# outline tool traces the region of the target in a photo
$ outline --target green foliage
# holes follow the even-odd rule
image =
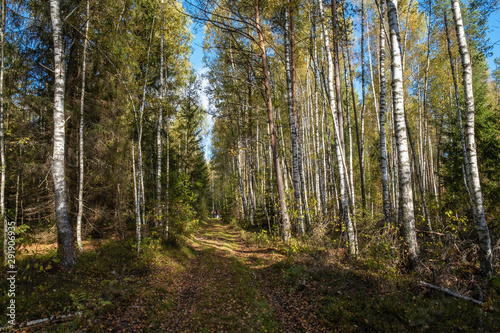
[[[494,59],[494,62],[496,67],[493,71],[492,73],[492,77],[497,85],[498,86],[500,86],[500,57],[498,57]]]
[[[148,162],[155,160],[157,114],[160,104],[170,119],[174,117],[191,69],[189,61],[192,36],[189,30],[190,22],[179,2],[167,2],[163,5],[164,25],[162,30],[160,2],[147,0],[131,1],[90,1],[90,14],[85,12],[86,4],[84,0],[61,2],[61,14],[65,19],[63,26],[63,37],[67,46],[66,69],[67,79],[65,105],[67,115],[66,130],[68,209],[70,220],[75,220],[78,207],[76,200],[78,189],[78,136],[82,73],[86,77],[84,120],[84,199],[85,203],[83,237],[102,238],[121,233],[120,228],[132,227],[133,213],[133,184],[131,174],[131,138],[137,139],[136,122],[133,110],[138,108],[147,74],[143,141],[146,199],[146,211],[153,214],[151,208],[156,202],[154,169],[157,165]],[[23,234],[23,243],[47,231],[53,224],[53,186],[50,174],[52,146],[53,60],[49,2],[15,1],[7,5],[7,30],[5,54],[4,99],[4,120],[8,119],[6,135],[7,168],[6,181],[6,211],[9,220],[17,219],[19,224],[32,228]],[[86,74],[82,72],[83,42],[82,28],[88,19],[90,24]],[[163,57],[167,81],[164,102],[159,99],[160,57]],[[160,55],[160,42],[163,33],[165,42],[164,53]],[[149,46],[151,51],[148,60],[147,53]]]
[[[498,167],[498,151],[500,151],[500,124],[498,120],[498,111],[489,106],[479,109],[476,118],[476,133],[478,152],[478,157],[484,196],[487,201],[487,209],[495,215],[499,212],[496,202],[500,201],[500,171]]]
[[[196,91],[196,83],[193,76],[190,85],[185,92],[185,96],[181,101],[180,109],[173,122],[171,134],[170,155],[170,176],[169,183],[170,219],[171,237],[180,237],[189,231],[193,220],[204,220],[209,214],[208,203],[209,199],[208,188],[208,171],[201,142],[201,135],[203,128],[204,115]]]
[[[484,54],[487,50],[473,43],[469,46],[473,61],[473,82],[475,105],[475,126],[476,144],[478,155],[479,168],[487,218],[498,215],[498,208],[496,204],[500,198],[500,173],[497,167],[498,163],[498,150],[500,146],[500,125],[496,118],[497,112],[493,106],[488,103],[487,99],[489,91],[484,88],[488,86],[488,70]],[[449,122],[442,127],[445,140],[442,146],[443,150],[442,161],[443,181],[446,191],[442,197],[443,201],[443,208],[441,215],[451,210],[457,213],[459,219],[471,219],[470,205],[462,204],[470,202],[464,184],[465,170],[463,166],[463,155],[458,128],[458,120],[456,110],[444,117]],[[484,23],[478,16],[478,12],[469,12],[470,16],[467,18],[470,28],[467,33],[476,36],[470,40],[480,41],[485,28]],[[461,104],[463,109],[463,92],[460,91]],[[463,121],[465,121],[464,111],[462,110]],[[456,78],[460,81],[460,77]]]

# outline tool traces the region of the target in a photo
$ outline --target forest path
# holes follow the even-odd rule
[[[167,291],[175,296],[159,327],[155,328],[161,331],[190,332],[289,332],[324,331],[318,326],[321,321],[313,314],[309,312],[310,307],[305,300],[282,289],[282,271],[276,266],[287,259],[285,255],[275,248],[263,246],[252,246],[242,239],[240,231],[232,225],[224,224],[219,220],[212,220],[190,237],[187,245],[197,253],[187,264],[184,271],[171,281]]]
[[[290,258],[281,250],[264,244],[252,245],[243,239],[241,230],[220,220],[212,219],[202,225],[188,239],[186,245],[175,251],[158,255],[162,250],[152,250],[153,257],[149,258],[153,264],[139,281],[138,290],[134,295],[109,311],[105,311],[87,322],[90,327],[81,331],[109,332],[268,332],[326,332],[332,330],[326,328],[324,320],[318,318],[317,301],[309,283],[307,287],[301,285],[302,275],[290,271]]]
[[[171,285],[167,287],[171,293],[176,295],[171,308],[159,329],[178,332],[207,331],[229,332],[242,331],[275,331],[278,325],[273,318],[273,312],[271,307],[267,302],[265,295],[258,287],[258,280],[254,270],[261,265],[266,265],[282,256],[269,249],[265,249],[248,246],[242,239],[239,232],[235,227],[223,224],[218,220],[212,220],[189,238],[188,246],[195,251],[196,255],[185,267],[185,271],[172,281]]]

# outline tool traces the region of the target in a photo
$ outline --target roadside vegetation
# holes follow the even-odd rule
[[[295,241],[289,246],[274,237],[240,228],[233,223],[210,219],[196,224],[192,231],[174,243],[163,243],[153,239],[146,239],[138,256],[133,240],[94,242],[91,248],[80,256],[78,262],[70,269],[62,267],[55,252],[51,250],[25,256],[19,263],[19,299],[17,311],[17,323],[27,323],[34,320],[53,317],[51,320],[23,328],[29,331],[71,331],[84,328],[92,332],[112,330],[124,332],[132,330],[155,331],[198,331],[315,332],[344,331],[348,332],[385,331],[415,332],[476,331],[494,332],[499,329],[500,286],[492,279],[487,290],[469,283],[474,277],[470,267],[464,266],[454,272],[459,275],[441,275],[433,277],[431,272],[409,273],[397,265],[397,261],[387,255],[367,254],[356,260],[349,258],[343,248],[313,246],[305,241]],[[449,286],[457,292],[485,301],[482,307],[421,286],[420,279]],[[6,306],[7,297],[3,295],[0,306]],[[6,287],[3,278],[1,288]]]

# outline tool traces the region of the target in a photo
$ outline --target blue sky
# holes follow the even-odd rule
[[[190,59],[196,72],[199,72],[203,67],[203,61],[202,63],[203,55],[203,46],[204,32],[204,28],[198,24],[192,24],[191,31],[194,37],[192,45],[193,52]]]
[[[492,50],[493,54],[492,56],[488,58],[490,70],[495,70],[494,59],[500,56],[500,11],[498,10],[492,14],[489,20],[489,24],[490,30],[487,37],[490,39],[490,44],[495,44]]]
[[[204,31],[204,27],[197,24],[193,24],[191,29],[194,39],[192,43],[192,52],[190,60],[195,71],[199,76],[205,73],[206,69],[203,63],[203,47]],[[207,115],[207,124],[206,133],[203,137],[202,143],[204,147],[205,157],[207,161],[211,159],[211,145],[212,135],[211,131],[213,126],[214,119],[211,115]],[[203,90],[200,94],[202,104],[205,110],[208,110],[210,106],[209,101]],[[207,80],[202,80],[202,86],[203,88],[208,84]]]

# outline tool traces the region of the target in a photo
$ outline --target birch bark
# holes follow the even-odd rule
[[[354,221],[351,219],[349,209],[347,193],[348,193],[348,181],[346,178],[346,169],[344,147],[341,143],[341,137],[340,133],[344,128],[340,128],[337,117],[333,116],[334,127],[335,132],[334,134],[336,154],[339,172],[340,192],[340,198],[342,206],[342,213],[348,236],[348,246],[350,255],[356,257],[358,251],[357,240],[355,232]],[[333,115],[334,115],[336,110],[334,88],[334,66],[332,56],[330,50],[330,43],[325,24],[325,18],[323,0],[319,0],[320,19],[322,27],[322,36],[324,40],[327,58],[328,68],[328,88],[330,107]]]
[[[493,275],[493,267],[492,265],[493,257],[491,241],[489,230],[487,226],[479,174],[474,128],[475,124],[475,106],[473,93],[472,74],[472,66],[467,44],[459,1],[457,0],[451,0],[451,3],[455,25],[459,50],[461,56],[465,105],[466,116],[465,127],[465,141],[468,159],[470,166],[470,183],[473,205],[473,214],[478,234],[480,251],[480,260],[483,273],[488,276]]]
[[[399,184],[399,216],[403,226],[404,238],[407,245],[407,250],[408,260],[411,267],[417,266],[419,261],[419,249],[416,236],[415,222],[413,200],[413,193],[411,183],[411,168],[408,149],[408,143],[405,120],[404,107],[403,74],[401,60],[401,51],[399,33],[399,24],[397,16],[398,0],[388,0],[388,16],[390,35],[392,62],[391,66],[392,72],[393,105],[394,121],[394,127],[396,140],[398,164]]]
[[[134,188],[134,196],[135,206],[134,204],[136,219],[136,227],[137,249],[137,253],[140,253],[141,235],[141,225],[140,202],[140,193],[138,189],[137,183],[138,183],[137,179],[138,179],[136,171],[135,152],[135,144],[133,139],[132,141],[131,149],[132,159],[133,182]]]
[[[365,31],[364,32],[365,24],[365,4],[364,0],[362,0],[361,3],[361,55],[361,75],[362,85],[361,89],[362,93],[362,105],[360,118],[361,126],[361,134],[360,132],[361,139],[359,147],[358,145],[359,152],[359,156],[360,169],[362,184],[361,190],[362,200],[362,209],[363,207],[362,216],[364,217],[366,213],[366,200],[365,177],[364,147],[364,140],[365,118],[366,103],[365,92],[365,57],[364,53],[365,51],[364,47]]]
[[[298,154],[298,136],[296,118],[294,112],[296,100],[293,91],[293,75],[291,48],[290,25],[290,12],[288,4],[285,10],[285,34],[284,38],[285,44],[285,59],[286,77],[288,106],[292,152],[292,163],[293,183],[294,195],[298,211],[298,223],[299,231],[302,236],[305,234],[304,227],[302,194],[300,180]]]
[[[380,10],[381,14],[380,23],[380,62],[380,111],[379,120],[380,124],[379,127],[380,129],[379,134],[380,141],[381,159],[380,161],[381,165],[383,209],[385,219],[385,223],[387,226],[391,226],[391,215],[389,191],[389,183],[387,163],[387,149],[385,125],[386,121],[385,119],[386,105],[386,83],[385,70],[386,72],[385,61],[386,56],[385,45],[384,23],[385,15],[385,0],[380,0]]]
[[[469,188],[470,180],[470,165],[468,159],[466,147],[465,142],[465,137],[464,133],[462,116],[460,104],[459,91],[455,69],[453,61],[453,57],[451,49],[451,42],[448,28],[446,11],[444,11],[444,23],[447,40],[447,44],[448,54],[450,62],[451,71],[454,84],[454,89],[455,99],[459,124],[462,152],[463,150],[464,161],[466,173],[465,172],[464,183],[466,189],[471,199],[471,193]]]
[[[161,30],[160,53],[160,101],[158,118],[157,127],[157,136],[156,140],[157,150],[157,159],[156,178],[157,186],[156,201],[157,205],[156,210],[156,226],[162,227],[163,214],[162,209],[163,205],[161,200],[162,186],[161,178],[162,170],[163,139],[162,133],[163,127],[163,104],[165,101],[164,68],[164,0],[161,0]]]
[[[84,133],[84,103],[86,83],[86,51],[88,43],[88,33],[90,21],[90,7],[89,0],[86,1],[86,18],[85,33],[83,51],[82,76],[82,82],[80,112],[79,137],[79,176],[78,207],[76,231],[77,235],[77,243],[79,251],[83,251],[82,234],[81,235],[82,230],[83,204],[83,195],[84,173],[84,141],[83,137]]]
[[[65,92],[65,75],[64,50],[62,38],[62,23],[60,15],[60,0],[50,0],[50,11],[51,17],[54,48],[54,72],[55,76],[54,87],[54,134],[53,138],[54,142],[53,151],[52,171],[53,175],[55,198],[55,214],[56,222],[58,227],[59,239],[61,243],[63,257],[62,264],[67,267],[72,266],[76,261],[76,252],[75,241],[71,224],[68,217],[67,206],[67,198],[65,172],[65,110],[64,106]]]

